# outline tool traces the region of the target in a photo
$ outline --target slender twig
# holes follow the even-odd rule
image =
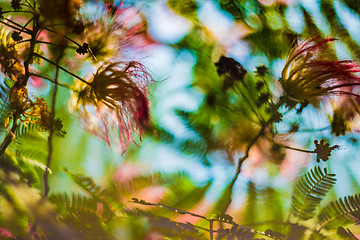
[[[22,28],[19,33],[19,34],[25,30],[27,25],[34,19],[32,17]]]
[[[62,83],[57,82],[55,81],[51,78],[47,76],[42,75],[33,73],[30,73],[30,76],[34,76],[37,77],[50,81],[50,82],[62,87],[64,87],[70,90],[72,90],[72,87],[69,85]]]
[[[62,58],[62,54],[57,58],[56,63],[56,69],[55,73],[54,82],[55,82],[54,87],[52,99],[51,113],[50,130],[49,136],[48,139],[48,154],[44,176],[44,195],[45,199],[48,195],[49,191],[49,184],[48,180],[49,170],[51,164],[53,149],[53,143],[52,145],[53,140],[54,130],[53,121],[55,118],[56,97],[57,95],[58,86],[57,82],[58,82],[59,69],[58,64],[61,58]]]
[[[252,111],[257,117],[262,124],[265,122],[264,119],[258,111],[257,112],[253,105],[251,101],[245,94],[237,84],[236,86],[238,91],[246,102],[251,109]]]
[[[68,46],[66,45],[68,44],[58,44],[50,42],[40,41],[38,39],[37,43],[44,44],[45,44],[56,46],[63,47],[67,46],[65,47],[76,49],[76,47]]]
[[[213,240],[213,221],[215,221],[211,219],[209,224],[209,228],[210,240]]]
[[[229,198],[222,212],[223,213],[225,213],[231,202],[231,198],[233,190],[234,185],[237,180],[239,175],[241,171],[242,164],[249,156],[250,149],[251,149],[253,145],[257,142],[260,137],[264,135],[265,131],[269,124],[273,122],[274,114],[262,125],[262,126],[258,133],[257,134],[248,145],[242,157],[238,159],[236,171],[234,176],[231,182],[228,187],[230,190],[229,194],[228,192]],[[283,100],[277,103],[274,108],[277,111],[282,104],[283,104]]]
[[[61,36],[66,39],[80,47],[82,45],[78,43],[77,42],[70,38],[55,31],[48,28],[44,28],[44,30],[46,30],[50,32],[54,33]]]
[[[298,152],[311,153],[316,153],[316,152],[312,150],[311,152],[311,150],[301,149],[285,145],[278,143],[277,143],[273,141],[276,145],[281,147],[284,148],[291,150],[298,151]]]
[[[50,63],[59,68],[70,75],[78,79],[84,83],[88,85],[90,85],[90,83],[85,80],[77,75],[62,67],[56,63],[50,60],[45,57],[43,57],[43,56],[36,53],[35,52],[35,56],[36,56]]]
[[[13,45],[21,44],[22,43],[31,42],[31,39],[26,39],[24,40],[18,41]]]
[[[31,38],[30,45],[29,53],[28,57],[24,63],[25,73],[24,80],[22,84],[25,86],[27,85],[27,82],[30,76],[29,66],[33,59],[35,52],[35,47],[37,39],[37,35],[40,29],[38,26],[39,16],[37,16],[33,21],[33,30],[31,34]]]
[[[33,31],[30,29],[26,28],[26,27],[19,24],[9,19],[4,17],[4,19],[16,26],[18,27],[18,30],[26,33],[31,35]],[[3,22],[2,20],[1,22],[5,24],[4,20]],[[15,27],[11,26],[9,26],[13,28]]]
[[[331,126],[326,126],[326,127],[315,129],[310,129],[312,128],[307,129],[307,128],[297,130],[292,133],[295,133],[310,132],[319,132],[329,130],[331,129]],[[291,129],[290,131],[283,133],[276,133],[280,135],[285,135],[293,132],[291,132]]]
[[[8,10],[10,11],[6,11],[2,12],[2,14],[11,13],[27,13],[32,14],[32,12],[28,11],[22,11],[18,10],[20,11],[16,10]]]
[[[22,29],[20,28],[19,28],[8,23],[1,20],[0,19],[0,23],[5,25],[16,30],[20,31]]]

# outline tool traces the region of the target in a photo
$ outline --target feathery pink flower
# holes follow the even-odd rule
[[[143,128],[149,124],[149,101],[147,97],[148,87],[153,80],[151,76],[142,64],[134,61],[128,62],[117,62],[103,65],[97,70],[89,84],[81,83],[77,95],[77,102],[76,107],[80,117],[83,121],[87,130],[103,139],[109,144],[113,140],[117,141],[124,152],[128,148],[129,142],[133,141],[133,132],[135,132],[140,136]],[[113,133],[117,127],[119,137],[114,139]]]
[[[290,107],[297,103],[307,103],[317,104],[320,97],[333,94],[338,95],[338,94],[357,95],[346,89],[348,87],[360,85],[360,78],[356,73],[360,72],[360,65],[353,61],[349,60],[335,60],[331,59],[331,51],[327,43],[333,42],[336,39],[320,39],[313,37],[303,41],[292,50],[286,62],[281,74],[280,83],[284,91],[286,102]]]

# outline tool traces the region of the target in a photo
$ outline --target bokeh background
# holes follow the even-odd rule
[[[129,27],[140,24],[141,28],[123,46],[123,54],[119,60],[139,60],[148,68],[156,81],[150,86],[151,110],[151,124],[141,139],[136,139],[124,155],[114,146],[110,146],[83,130],[75,115],[68,115],[71,104],[71,92],[61,93],[58,102],[58,115],[63,121],[67,133],[64,138],[56,137],[54,143],[55,149],[50,178],[51,192],[80,192],[79,188],[63,169],[90,176],[99,184],[106,187],[115,182],[124,183],[124,203],[133,197],[193,211],[202,214],[216,213],[216,209],[221,209],[222,200],[235,173],[237,159],[242,156],[245,147],[259,128],[253,121],[251,110],[236,88],[224,89],[224,78],[218,75],[215,64],[222,55],[235,59],[247,70],[246,81],[255,84],[257,66],[265,65],[270,71],[265,77],[272,91],[279,96],[281,91],[278,81],[288,53],[295,42],[313,36],[337,38],[333,45],[333,49],[338,58],[360,61],[360,2],[355,0],[187,0],[181,1],[172,0],[114,1],[114,6],[124,9],[122,17],[123,23]],[[242,167],[242,171],[234,186],[233,198],[228,213],[242,223],[286,218],[291,200],[291,190],[297,178],[314,166],[326,167],[337,175],[337,182],[329,197],[333,199],[360,191],[359,158],[359,125],[357,113],[347,124],[346,135],[335,136],[331,125],[335,109],[343,109],[335,99],[329,99],[316,108],[310,105],[300,115],[293,111],[288,112],[282,122],[276,125],[281,140],[294,147],[314,150],[314,140],[326,139],[331,145],[340,145],[327,162],[315,163],[316,156],[287,149],[279,149],[264,139],[254,146]],[[93,19],[100,19],[105,3],[91,0],[85,2],[80,12]],[[40,96],[50,99],[51,84],[38,79],[31,79],[30,90]],[[91,64],[84,64],[79,75],[88,76],[95,70]],[[299,124],[300,130],[293,134],[286,134],[294,123]],[[46,152],[46,139],[35,144]],[[61,80],[72,82],[65,73],[61,73]],[[74,66],[78,59],[72,59]],[[254,96],[258,93],[252,88]],[[262,209],[268,209],[264,215]]]

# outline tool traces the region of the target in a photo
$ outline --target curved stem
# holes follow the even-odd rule
[[[316,152],[312,150],[311,152],[311,150],[301,149],[285,145],[277,143],[273,141],[274,145],[275,143],[276,145],[281,147],[284,148],[291,150],[298,151],[298,152],[311,153],[316,153]]]
[[[242,157],[238,159],[236,171],[234,176],[231,182],[228,187],[230,190],[228,194],[229,197],[223,210],[222,213],[225,213],[231,202],[231,199],[234,185],[237,179],[241,172],[241,168],[242,164],[249,156],[250,149],[251,149],[253,145],[257,142],[260,137],[264,135],[265,131],[269,124],[273,122],[274,114],[264,123],[263,123],[261,128],[257,134],[251,141],[248,145]],[[276,111],[277,111],[281,105],[282,106],[284,100],[280,100],[275,106]]]

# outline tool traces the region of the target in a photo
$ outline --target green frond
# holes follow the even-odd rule
[[[97,201],[92,198],[86,196],[82,194],[76,193],[74,193],[70,195],[66,193],[56,193],[58,194],[53,194],[48,197],[49,200],[55,204],[59,208],[60,212],[69,212],[76,211],[84,209],[95,211],[97,210]]]
[[[267,188],[260,192],[260,196],[264,196],[262,200],[262,204],[261,205],[262,209],[266,209],[266,210],[263,214],[259,215],[262,216],[262,221],[269,221],[273,220],[282,221],[284,218],[284,213],[283,204],[282,200],[281,195],[276,189],[269,187],[267,187]],[[267,226],[273,230],[276,231],[280,231],[282,230],[282,226],[280,224],[276,223],[271,223]]]
[[[213,206],[209,213],[214,214],[220,214],[224,212],[224,211],[228,206],[231,201],[232,193],[232,186],[229,184],[223,191],[221,195]]]
[[[63,222],[67,225],[77,230],[77,232],[81,235],[81,239],[92,239],[96,240],[101,239],[114,239],[108,231],[107,226],[97,214],[97,212],[86,209],[82,209],[76,211],[70,212],[63,218]]]
[[[176,208],[183,209],[190,209],[198,204],[202,200],[204,199],[204,196],[211,185],[211,181],[205,185],[201,187],[195,186],[189,178],[185,178],[171,185],[167,191],[167,195],[163,199],[161,202],[162,204]]]
[[[292,197],[291,209],[291,213],[297,217],[302,220],[307,220],[311,218],[315,215],[315,210],[319,205],[321,201],[332,188],[336,181],[334,174],[328,174],[326,167],[323,172],[320,167],[316,167],[312,169],[299,179],[298,183],[295,187]]]
[[[336,12],[333,1],[321,1],[320,7],[322,12],[325,16],[327,20],[329,23],[332,33],[345,43],[350,53],[352,54],[353,58],[358,59],[360,58],[360,48],[359,46],[354,40],[351,36],[349,32],[346,28],[341,22]]]
[[[142,175],[133,177],[127,180],[121,181],[114,183],[114,187],[118,193],[127,194],[132,194],[132,193],[143,189],[152,186],[156,186],[158,185],[165,186],[179,181],[186,176],[182,173],[165,174],[161,172],[154,172],[150,174],[152,175]]]
[[[96,199],[100,199],[104,194],[105,193],[105,189],[102,187],[96,184],[92,178],[90,177],[84,176],[80,174],[77,174],[69,172],[66,168],[65,171],[75,183],[81,187],[85,192]]]
[[[56,193],[58,194],[53,194],[49,196],[49,200],[55,204],[60,212],[63,216],[70,213],[83,210],[96,212],[95,213],[99,216],[103,222],[106,222],[114,217],[114,214],[108,206],[102,203],[91,197],[86,196],[82,194],[77,193],[73,193],[70,195],[66,193]]]
[[[243,223],[246,224],[253,223],[257,221],[259,219],[256,219],[260,216],[258,213],[258,204],[259,206],[258,195],[257,190],[255,185],[253,182],[249,182],[247,191],[247,195],[246,206],[244,210],[244,218]]]
[[[14,133],[17,138],[25,135],[26,134],[42,132],[46,132],[49,131],[45,129],[45,127],[38,123],[33,122],[29,123],[25,123],[27,124],[21,122],[17,127],[15,133]]]
[[[360,223],[360,194],[350,196],[346,196],[343,201],[340,197],[338,200],[330,202],[328,205],[322,208],[318,216],[318,222],[322,228],[330,229],[334,229],[338,227],[342,227],[354,223]]]
[[[1,84],[0,85],[0,131],[2,131],[6,130],[5,127],[5,122],[8,117],[9,112],[10,113],[9,94],[11,88],[14,84],[15,82],[9,78],[5,78],[3,83]]]
[[[106,218],[111,218],[116,215],[120,215],[120,211],[121,211],[123,206],[121,202],[120,202],[118,198],[120,193],[116,187],[116,185],[113,185],[107,189],[104,188],[95,183],[95,182],[91,177],[87,177],[80,174],[76,174],[72,173],[67,170],[65,170],[70,177],[72,178],[74,182],[78,185],[92,198],[103,205],[103,213],[108,217]]]
[[[198,139],[189,139],[187,140],[182,142],[179,147],[183,153],[187,154],[191,154],[203,156],[205,155],[207,150],[206,144],[202,139],[196,140]]]
[[[305,8],[301,7],[302,13],[303,13],[305,26],[304,33],[310,36],[317,34],[321,32],[317,26],[316,25],[314,21],[312,16],[311,15]]]
[[[350,9],[354,11],[358,14],[360,14],[360,2],[357,0],[343,0],[343,1]]]
[[[145,217],[149,222],[151,226],[151,230],[161,233],[165,236],[170,237],[170,239],[180,239],[178,240],[187,239],[192,239],[196,240],[209,239],[206,237],[204,237],[202,231],[198,231],[203,228],[198,228],[194,225],[188,222],[184,223],[175,221],[168,218],[156,216],[151,212],[142,210],[137,208],[133,209],[125,208],[124,211],[127,215],[139,219],[139,217]],[[139,199],[133,198],[132,202],[142,205],[158,207],[165,209],[169,211],[178,213],[179,214],[188,214],[194,216],[205,218],[205,217],[170,207],[160,204],[154,203],[150,203]]]
[[[353,240],[357,240],[358,238],[348,229],[341,227],[340,226],[337,230],[337,235],[342,239]]]

